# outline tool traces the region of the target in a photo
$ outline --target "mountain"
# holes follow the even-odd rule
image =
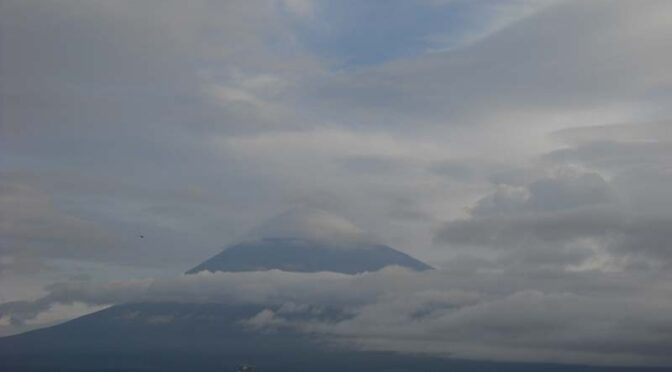
[[[475,372],[514,371],[586,372],[591,371],[647,371],[642,368],[603,368],[572,366],[468,361],[427,356],[356,350],[352,345],[334,344],[312,334],[298,332],[281,324],[275,328],[257,328],[252,320],[266,312],[281,313],[283,308],[276,306],[165,302],[161,303],[131,303],[116,305],[62,324],[0,339],[0,371],[109,371],[233,371],[242,363],[256,365],[255,371],[331,372],[342,371],[467,371]],[[238,272],[276,269],[305,272],[329,271],[350,274],[379,270],[392,264],[415,270],[431,270],[428,265],[390,247],[375,243],[346,221],[319,211],[301,211],[282,215],[272,223],[255,232],[255,237],[230,247],[187,272],[194,273],[204,270]],[[282,316],[296,320],[336,322],[352,315],[343,309],[311,306]]]
[[[189,270],[187,274],[196,273],[205,270],[213,272],[220,271],[238,272],[243,271],[256,271],[276,269],[285,271],[308,272],[330,271],[348,274],[354,274],[369,271],[376,271],[388,266],[395,265],[419,271],[431,269],[429,265],[385,245],[361,242],[323,242],[298,238],[264,238],[259,240],[243,242],[226,249],[217,255]]]
[[[348,220],[336,215],[315,208],[295,208],[281,214],[252,230],[245,241],[227,248],[217,255],[187,271],[187,275],[206,270],[213,272],[220,271],[236,272],[247,271],[277,270],[300,272],[310,272],[329,271],[348,274],[376,271],[388,266],[399,266],[418,271],[432,269],[428,265],[388,246],[376,243],[374,239]]]
[[[119,305],[52,327],[0,339],[0,371],[10,372],[85,371],[130,372],[165,371],[234,372],[239,364],[252,364],[258,372],[279,372],[396,371],[511,372],[515,371],[526,372],[546,371],[551,372],[630,372],[663,371],[655,368],[606,368],[529,363],[504,363],[447,359],[422,355],[411,355],[386,352],[360,351],[327,343],[311,335],[284,330],[262,332],[246,326],[240,319],[247,319],[264,310],[263,306],[236,306],[217,304],[152,303]],[[337,318],[342,315],[338,310],[322,312],[319,316]]]

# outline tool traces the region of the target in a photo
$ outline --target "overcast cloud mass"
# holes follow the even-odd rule
[[[70,318],[110,305],[129,301],[268,302],[269,310],[248,321],[254,327],[291,327],[369,349],[421,352],[480,359],[672,366],[672,108],[672,2],[665,0],[445,0],[372,2],[312,0],[224,1],[8,1],[0,2],[0,335],[12,334]],[[224,246],[258,234],[287,234],[344,239],[363,236],[386,243],[438,269],[416,274],[396,267],[360,275],[272,272],[181,275],[188,268],[219,252]],[[346,305],[352,316],[338,323],[292,322],[281,313],[332,304]],[[293,216],[262,222],[300,207],[330,212],[306,222]]]

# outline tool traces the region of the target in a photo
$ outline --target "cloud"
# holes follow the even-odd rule
[[[2,100],[2,168],[30,175],[29,186],[39,190],[74,218],[105,227],[135,253],[134,264],[153,265],[159,260],[186,267],[238,238],[265,217],[297,205],[308,205],[355,217],[360,225],[393,244],[432,261],[431,230],[434,222],[465,215],[462,208],[488,191],[487,178],[550,149],[544,139],[549,130],[576,124],[577,117],[591,122],[630,115],[633,106],[665,97],[667,49],[659,46],[667,40],[666,1],[634,6],[629,2],[562,2],[538,8],[477,42],[442,53],[420,53],[363,67],[339,69],[300,41],[304,29],[285,10],[312,11],[309,22],[321,23],[326,16],[319,2],[258,3],[240,2],[179,4],[111,4],[106,2],[62,3],[12,2],[3,8],[2,62],[4,74]],[[389,4],[389,12],[423,12],[464,14],[464,3],[411,7]],[[151,231],[142,246],[125,237],[138,235],[135,230]],[[78,251],[81,259],[100,260],[97,252]],[[526,8],[524,1],[494,7]],[[351,8],[355,19],[367,12],[361,7]]]
[[[488,247],[496,251],[504,251],[508,248],[513,249],[529,249],[535,252],[561,249],[557,245],[570,245],[582,239],[607,234],[613,229],[617,229],[623,222],[623,218],[614,212],[615,208],[611,202],[615,200],[609,184],[599,174],[577,172],[570,169],[562,169],[554,174],[534,181],[524,187],[499,186],[493,193],[476,202],[470,210],[470,218],[451,221],[439,230],[435,238],[438,243]],[[574,258],[585,258],[580,255]]]
[[[153,279],[118,281],[105,283],[81,282],[58,283],[50,286],[47,295],[35,301],[14,301],[0,305],[2,316],[9,316],[14,322],[33,318],[54,304],[68,304],[80,302],[92,305],[106,305],[118,303],[147,301],[154,302],[192,302],[201,303],[208,302],[270,304],[282,304],[294,296],[298,300],[309,298],[315,303],[333,304],[338,303],[345,304],[359,301],[372,294],[364,291],[354,295],[349,294],[346,288],[339,281],[348,279],[348,275],[333,273],[322,273],[312,276],[300,273],[282,272],[275,270],[267,272],[231,273],[215,273],[205,272],[166,279]]]
[[[33,187],[10,174],[3,174],[3,179],[0,183],[0,210],[2,214],[0,221],[0,257],[13,261],[15,256],[19,258],[76,257],[84,250],[92,254],[104,255],[106,250],[114,244],[114,239],[99,225],[95,224],[59,210],[54,204],[47,193]]]
[[[492,193],[473,203],[467,217],[452,220],[438,229],[434,242],[457,250],[490,252],[500,260],[528,264],[545,264],[578,269],[600,267],[606,270],[613,270],[624,265],[633,265],[653,271],[670,266],[670,242],[672,238],[663,226],[669,225],[671,218],[669,204],[671,195],[666,185],[670,180],[669,161],[672,148],[668,138],[661,134],[661,123],[643,124],[589,127],[562,131],[556,134],[568,141],[569,146],[546,154],[527,173],[534,176],[522,184],[499,179]]]
[[[304,207],[292,209],[273,218],[269,221],[251,232],[251,237],[264,238],[299,238],[311,240],[326,241],[339,241],[364,240],[368,239],[365,232],[346,219],[319,209]]]
[[[130,302],[168,302],[246,304],[264,305],[266,309],[241,324],[259,332],[275,331],[284,328],[321,335],[326,341],[343,343],[355,348],[427,353],[466,358],[505,360],[547,361],[599,364],[633,364],[668,365],[672,363],[667,352],[672,341],[666,325],[670,322],[669,277],[630,271],[615,273],[593,271],[582,273],[547,271],[533,281],[520,282],[520,272],[508,271],[490,272],[476,269],[469,277],[446,269],[420,273],[391,267],[378,272],[353,275],[330,273],[294,273],[278,271],[235,273],[202,273],[162,279],[130,280],[96,284],[91,282],[65,283],[51,287],[48,295],[36,301],[0,304],[3,319],[27,320],[56,304],[84,303],[94,305]],[[320,317],[319,307],[342,309],[345,316],[336,319]],[[295,313],[314,314],[308,317],[295,317]]]
[[[547,8],[510,26],[478,43],[458,51],[408,59],[365,70],[353,76],[344,76],[330,87],[322,87],[331,99],[323,101],[330,105],[346,103],[349,108],[360,107],[364,110],[388,110],[405,118],[411,115],[417,116],[423,111],[431,115],[442,116],[451,111],[473,115],[475,110],[487,107],[486,114],[510,108],[565,108],[594,106],[608,101],[636,99],[642,92],[654,87],[669,84],[669,77],[663,66],[671,56],[661,48],[670,32],[667,16],[669,4],[663,1],[652,1],[642,6],[626,1],[612,2],[596,1],[592,2],[566,1]],[[630,72],[627,76],[620,74],[624,69]],[[646,42],[639,39],[645,32]],[[415,127],[421,123],[411,121]]]
[[[293,14],[300,17],[309,17],[313,15],[315,10],[315,5],[316,1],[312,0],[284,0],[284,6]]]

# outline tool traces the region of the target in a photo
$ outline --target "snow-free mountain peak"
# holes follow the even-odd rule
[[[251,233],[249,239],[226,248],[222,252],[191,269],[186,273],[191,274],[206,270],[211,272],[222,271],[226,272],[259,271],[277,269],[285,271],[310,272],[329,271],[350,274],[379,270],[387,266],[399,266],[418,271],[432,269],[428,265],[386,245],[374,242],[369,235],[344,218],[320,210],[301,208],[284,213],[272,219]]]

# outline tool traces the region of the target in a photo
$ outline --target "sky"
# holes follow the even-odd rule
[[[439,353],[477,358],[598,363],[672,365],[664,350],[672,349],[672,187],[672,3],[665,0],[495,0],[341,1],[331,0],[187,1],[5,1],[0,2],[0,303],[33,304],[0,312],[0,335],[13,334],[124,301],[191,294],[198,279],[220,289],[241,279],[232,274],[186,278],[179,275],[227,246],[248,237],[275,216],[303,207],[326,211],[337,223],[336,234],[354,229],[424,261],[439,270],[421,275],[394,269],[350,278],[324,273],[325,290],[357,305],[358,317],[332,328],[322,324],[295,325],[371,348]],[[269,282],[301,285],[293,273],[268,273],[252,278],[247,290],[266,293]],[[408,296],[418,296],[417,306],[438,306],[437,314],[422,322],[409,322]],[[347,297],[351,280],[364,282],[372,295],[364,299]],[[276,313],[255,320],[278,325]],[[147,286],[165,289],[156,295]],[[99,298],[86,297],[95,288]]]

